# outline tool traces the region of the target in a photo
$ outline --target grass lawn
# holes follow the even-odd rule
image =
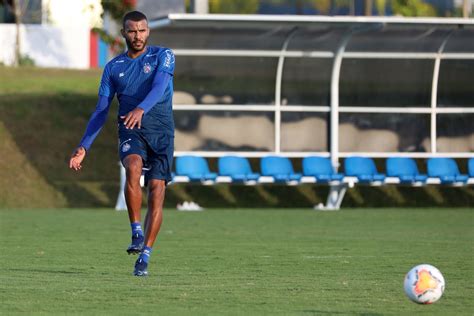
[[[306,315],[474,315],[474,214],[472,209],[416,209],[402,208],[397,209],[347,209],[337,212],[318,212],[300,209],[210,209],[203,212],[179,212],[173,209],[165,209],[165,220],[151,259],[148,278],[138,278],[131,275],[135,257],[126,255],[130,232],[126,214],[108,209],[48,209],[0,210],[1,253],[0,292],[0,315],[20,314],[29,315],[55,314],[134,315],[140,314],[181,315],[265,314]],[[439,268],[446,279],[446,292],[438,303],[425,306],[414,304],[403,293],[403,276],[413,266],[421,263],[430,263]]]

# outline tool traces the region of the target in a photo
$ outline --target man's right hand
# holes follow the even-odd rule
[[[86,151],[84,147],[80,146],[76,148],[72,154],[69,163],[69,168],[76,170],[74,171],[78,171],[82,168],[81,164],[84,159],[86,155]]]

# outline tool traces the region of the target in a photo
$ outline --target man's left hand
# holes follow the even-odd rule
[[[131,111],[124,116],[119,117],[124,120],[123,123],[127,129],[132,129],[135,127],[141,128],[141,122],[144,112],[144,110],[140,108],[135,108],[135,109]]]

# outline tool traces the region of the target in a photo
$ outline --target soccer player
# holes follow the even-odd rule
[[[125,38],[128,50],[107,63],[103,72],[99,90],[99,96],[95,111],[90,118],[84,136],[70,158],[69,167],[77,171],[81,169],[81,164],[105,122],[112,99],[116,94],[119,102],[118,119],[119,149],[120,159],[126,170],[126,178],[125,195],[132,232],[132,242],[126,251],[130,254],[139,254],[134,270],[134,276],[148,276],[147,268],[153,245],[162,224],[162,210],[166,185],[171,179],[171,174],[174,146],[174,124],[172,111],[173,77],[175,62],[174,54],[170,49],[156,46],[147,46],[147,40],[150,32],[146,15],[137,11],[131,11],[124,16],[121,34]],[[142,169],[145,175],[145,182],[148,188],[148,211],[145,218],[144,234],[141,225],[141,213],[142,193],[140,185]]]

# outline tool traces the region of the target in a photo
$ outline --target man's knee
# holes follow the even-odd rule
[[[154,195],[156,194],[160,195],[164,194],[165,188],[166,187],[165,182],[164,180],[154,179],[150,179],[148,183],[149,190],[150,194]]]
[[[128,155],[124,160],[124,166],[128,175],[139,176],[141,176],[143,164],[142,159],[139,155]]]

